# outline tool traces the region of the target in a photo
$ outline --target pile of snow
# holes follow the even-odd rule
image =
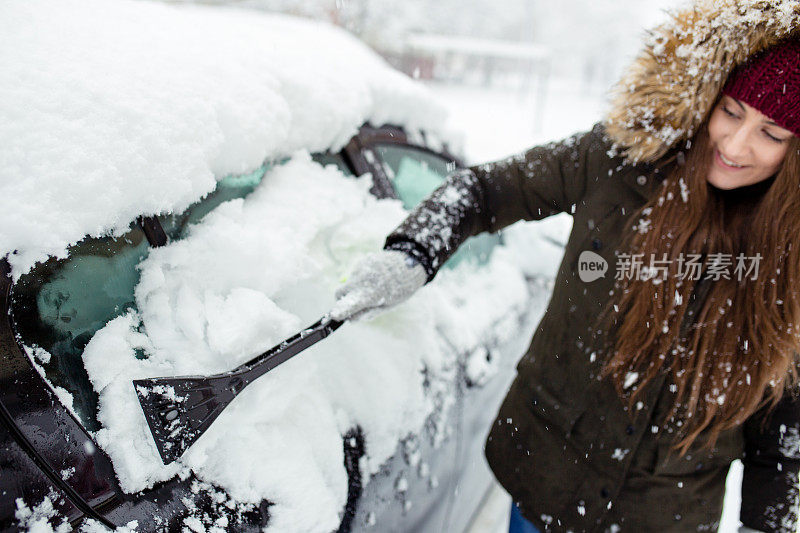
[[[125,0],[6,0],[0,3],[0,186],[0,257],[8,255],[16,278],[49,255],[64,256],[66,247],[86,236],[125,230],[136,216],[181,210],[214,188],[216,179],[258,167],[264,161],[286,156],[300,148],[317,151],[343,146],[363,122],[401,124],[413,129],[437,130],[445,115],[425,90],[395,71],[349,35],[326,24],[233,9],[180,6]]]
[[[162,465],[131,385],[131,379],[167,375],[208,374],[230,369],[315,321],[333,305],[333,293],[358,259],[380,247],[385,237],[406,215],[399,200],[377,200],[369,194],[370,178],[348,178],[332,165],[324,168],[299,151],[290,161],[267,172],[258,188],[246,198],[226,202],[192,228],[186,238],[154,251],[140,265],[142,276],[136,291],[138,310],[112,320],[92,338],[84,353],[85,366],[100,398],[98,442],[112,458],[123,488],[131,493],[191,470],[202,480],[223,488],[238,502],[273,501],[270,527],[276,531],[329,531],[337,527],[348,490],[341,437],[357,425],[364,430],[367,454],[361,465],[367,477],[394,453],[399,439],[420,431],[430,417],[444,421],[456,391],[458,353],[478,353],[489,335],[502,341],[517,333],[517,321],[530,302],[523,275],[502,248],[496,250],[490,263],[480,270],[466,261],[453,271],[445,270],[405,304],[373,320],[347,324],[330,337],[261,378],[242,393],[177,464]]]
[[[15,503],[16,507],[15,516],[19,531],[24,531],[28,533],[70,533],[75,531],[65,516],[61,515],[56,509],[53,502],[61,498],[56,492],[52,492],[47,495],[37,504],[30,506],[22,498],[18,498]],[[93,519],[83,520],[78,530],[81,533],[106,533],[111,530]],[[115,533],[134,533],[138,526],[138,521],[131,521],[127,525],[114,529]]]
[[[72,529],[67,519],[59,515],[53,503],[59,497],[57,493],[51,492],[39,503],[30,507],[21,497],[16,500],[16,507],[15,516],[19,529],[32,533],[70,533]]]

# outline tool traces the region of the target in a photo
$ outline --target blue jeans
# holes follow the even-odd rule
[[[509,526],[509,533],[540,533],[538,529],[533,524],[523,517],[517,505],[512,502]]]

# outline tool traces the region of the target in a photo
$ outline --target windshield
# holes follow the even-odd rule
[[[74,411],[86,428],[93,431],[101,428],[97,420],[98,397],[89,380],[82,357],[83,351],[92,337],[111,320],[137,308],[134,293],[140,277],[138,264],[147,257],[151,249],[142,229],[135,222],[124,235],[117,237],[88,238],[69,248],[65,259],[52,258],[37,265],[14,284],[11,297],[11,313],[15,330],[21,343],[32,350],[35,361],[44,371],[45,376],[53,386],[63,388],[72,396]],[[183,239],[191,227],[224,202],[248,196],[258,186],[267,170],[284,162],[265,164],[250,173],[228,176],[219,181],[215,190],[180,213],[156,217],[171,241]],[[349,174],[344,160],[337,154],[315,154],[312,159],[324,165],[332,164]]]
[[[37,362],[44,368],[46,377],[53,385],[66,389],[73,397],[73,408],[86,426],[93,430],[98,428],[94,415],[97,408],[97,396],[89,382],[81,357],[84,348],[93,335],[110,320],[135,306],[133,293],[140,276],[135,266],[148,254],[149,246],[142,229],[133,224],[124,236],[85,240],[71,247],[67,259],[51,259],[38,265],[15,284],[12,289],[11,311],[18,335],[27,347],[39,348]]]

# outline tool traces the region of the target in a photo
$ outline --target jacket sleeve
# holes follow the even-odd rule
[[[742,486],[742,501],[740,518],[744,526],[766,532],[796,532],[798,528],[798,474],[800,470],[800,399],[795,395],[786,394],[773,411],[767,414],[755,414],[744,426],[745,441],[744,470]]]
[[[588,168],[606,157],[609,148],[602,125],[598,124],[591,131],[575,135],[562,141],[536,147],[513,157],[456,171],[437,189],[414,209],[401,225],[390,234],[386,241],[386,248],[412,248],[427,257],[429,265],[429,281],[441,266],[467,238],[485,231],[494,232],[519,220],[537,220],[562,212],[572,212],[585,193]]]

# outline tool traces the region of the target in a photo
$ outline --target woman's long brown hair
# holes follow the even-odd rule
[[[663,423],[676,433],[674,447],[684,454],[704,430],[709,430],[703,444],[713,446],[721,431],[735,427],[760,408],[775,405],[788,387],[797,383],[796,357],[800,347],[800,151],[800,140],[793,136],[782,166],[761,198],[727,210],[724,199],[708,185],[705,177],[713,156],[706,127],[700,130],[663,183],[659,193],[633,215],[622,248],[630,253],[642,253],[646,265],[652,253],[659,261],[666,255],[668,272],[667,278],[618,280],[607,311],[601,314],[599,331],[614,332],[605,339],[609,355],[603,370],[631,409],[648,384],[664,371],[675,400]],[[692,293],[700,280],[680,277],[679,258],[701,253],[704,270],[715,252],[733,260],[728,268],[730,279],[708,280],[703,289],[708,295],[691,318],[685,316],[693,298],[703,299]],[[757,279],[735,275],[736,257],[743,253],[745,265],[752,267],[759,253]]]

